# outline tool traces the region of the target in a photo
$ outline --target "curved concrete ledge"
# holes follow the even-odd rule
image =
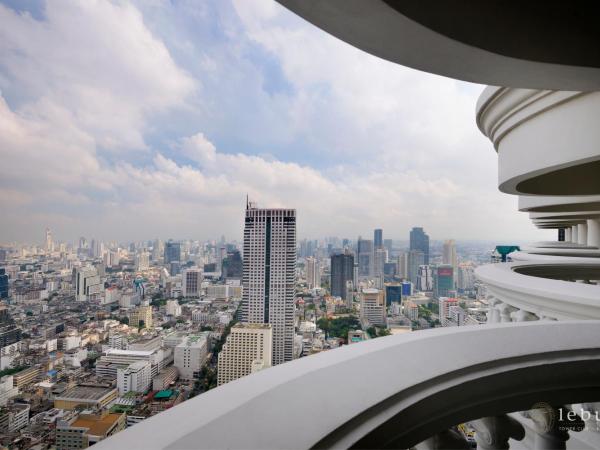
[[[545,262],[538,257],[537,261],[517,262],[480,266],[475,271],[477,278],[485,283],[489,294],[501,301],[515,307],[537,315],[541,317],[548,317],[562,320],[585,319],[600,319],[600,286],[546,278],[539,276],[524,275],[515,270],[525,271],[530,268],[538,274],[545,266],[550,272],[557,273],[561,271],[568,277],[571,269],[574,273],[582,269],[600,270],[600,261],[595,261],[583,263],[577,259],[559,258],[553,257],[552,261]]]
[[[556,259],[559,257],[591,258],[600,258],[600,249],[593,247],[582,247],[584,246],[572,248],[564,247],[524,247],[520,250],[523,253],[552,256]],[[514,254],[510,253],[511,257]]]
[[[600,196],[519,196],[518,205],[520,211],[527,212],[533,212],[546,213],[559,212],[600,211]]]
[[[593,46],[597,40],[595,36],[574,45],[572,29],[578,29],[577,40],[595,27],[574,25],[566,30],[569,39],[559,39],[550,46],[549,41],[557,38],[562,27],[568,23],[569,17],[586,17],[581,14],[573,15],[551,12],[552,5],[527,11],[520,3],[515,11],[508,2],[500,8],[487,8],[487,4],[474,2],[446,4],[432,1],[402,2],[391,0],[278,0],[281,4],[313,24],[353,46],[384,59],[417,69],[462,80],[491,85],[554,89],[567,89],[587,91],[600,89],[600,64],[585,67],[569,60],[587,46],[591,48],[584,52],[586,58],[597,54]],[[532,28],[532,24],[547,21],[548,26]],[[549,25],[553,17],[560,17],[560,24]],[[550,26],[553,33],[535,37],[537,33],[547,32]],[[515,25],[517,21],[521,24],[521,38]],[[507,21],[511,23],[510,33],[506,33]],[[546,11],[550,12],[547,18],[541,17]],[[527,19],[528,12],[536,17]],[[521,44],[526,39],[527,47]],[[528,56],[522,53],[531,50]],[[515,41],[507,46],[509,40]]]
[[[555,263],[560,262],[564,262],[578,264],[595,264],[599,262],[598,258],[592,257],[583,257],[561,256],[542,254],[530,253],[523,251],[510,253],[510,259],[514,262],[551,262]]]
[[[600,140],[600,129],[595,122],[600,113],[600,92],[551,91],[489,87],[484,90],[477,111],[477,123],[480,129],[493,143],[499,158],[499,189],[505,193],[549,196],[572,195],[580,196],[600,194],[600,148],[597,144]]]
[[[407,448],[452,425],[481,417],[528,409],[542,399],[562,404],[600,400],[600,325],[596,322],[538,322],[436,329],[376,339],[303,358],[256,373],[210,391],[164,412],[97,444],[98,449],[126,448],[135,449],[161,448],[178,449],[201,448],[255,449],[362,448]],[[458,348],[470,350],[456,353]]]

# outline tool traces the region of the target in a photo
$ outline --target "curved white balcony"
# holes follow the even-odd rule
[[[572,7],[569,2],[549,2],[542,8],[504,1],[500,7],[484,2],[441,2],[433,0],[421,0],[417,2],[401,2],[394,0],[277,0],[282,4],[300,16],[338,38],[373,55],[413,68],[462,80],[495,85],[552,89],[595,90],[600,89],[600,58],[595,47],[598,37],[594,23],[587,23],[596,13],[586,14],[583,5]]]
[[[98,449],[128,448],[215,449],[409,448],[433,436],[437,446],[430,441],[424,448],[448,448],[448,427],[473,420],[483,447],[486,437],[507,443],[510,437],[523,439],[524,431],[521,425],[501,415],[509,412],[529,410],[540,400],[555,405],[600,401],[600,327],[598,322],[538,322],[533,323],[507,324],[437,329],[376,339],[303,358],[247,376],[210,391],[140,423],[96,445]],[[554,431],[537,430],[540,436]]]
[[[600,145],[600,129],[597,125],[597,119],[600,115],[600,92],[552,91],[487,87],[480,98],[477,107],[477,123],[480,129],[493,143],[498,153],[499,165],[499,190],[513,194],[528,194],[548,196],[559,195],[589,195],[600,194]]]
[[[518,320],[510,314],[520,312],[531,321],[543,318],[562,320],[585,319],[600,319],[600,286],[595,284],[600,278],[600,260],[573,258],[559,258],[549,255],[546,261],[542,256],[532,260],[500,264],[491,264],[476,268],[476,276],[486,284],[492,309],[500,305],[500,310],[492,312],[487,319],[492,322]],[[520,254],[511,253],[511,258],[519,259]]]
[[[518,205],[519,210],[525,212],[538,212],[542,213],[565,212],[592,211],[600,211],[600,196],[523,196],[519,196]]]

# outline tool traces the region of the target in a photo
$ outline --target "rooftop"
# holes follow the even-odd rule
[[[69,389],[55,398],[64,400],[69,399],[88,400],[92,401],[96,401],[101,399],[110,393],[115,389],[111,387],[107,387],[81,386],[76,386]]]
[[[71,424],[72,427],[88,428],[88,434],[96,436],[102,436],[107,434],[117,421],[121,418],[122,414],[116,413],[109,413],[102,416],[98,415],[82,415]]]

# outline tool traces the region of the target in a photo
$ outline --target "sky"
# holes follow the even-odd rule
[[[44,242],[44,229],[49,226],[56,240],[71,241],[81,236],[123,241],[162,238],[188,239],[239,238],[242,234],[246,194],[261,207],[297,208],[299,237],[339,236],[343,237],[370,236],[374,228],[382,227],[386,238],[407,239],[410,227],[422,225],[434,240],[447,238],[519,242],[546,239],[550,232],[535,229],[526,214],[517,212],[517,199],[497,190],[497,154],[475,125],[475,102],[483,87],[413,70],[369,55],[323,32],[271,0],[144,0],[129,2],[101,0],[0,0],[0,242]]]

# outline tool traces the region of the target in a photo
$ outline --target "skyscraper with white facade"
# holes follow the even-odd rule
[[[313,257],[307,257],[306,260],[306,274],[307,284],[309,289],[320,288],[320,270],[319,263],[317,259]]]
[[[296,252],[296,211],[292,209],[260,209],[249,203],[246,209],[244,236],[242,320],[247,323],[271,323],[273,331],[272,361],[274,365],[293,360],[294,330],[294,299]]]

